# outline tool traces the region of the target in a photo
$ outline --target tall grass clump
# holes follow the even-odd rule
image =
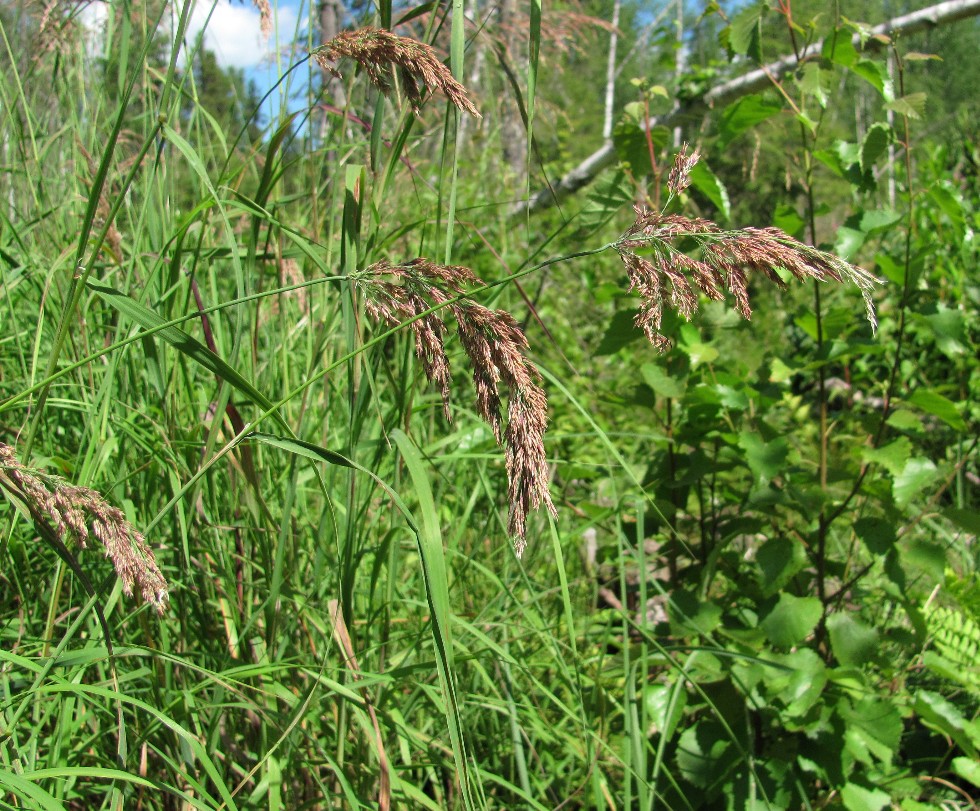
[[[818,122],[788,88],[704,128],[695,150],[626,112],[614,130],[621,163],[570,208],[515,216],[515,204],[577,160],[561,102],[586,69],[567,32],[600,40],[630,31],[572,8],[543,12],[384,3],[321,42],[315,21],[300,21],[268,97],[218,67],[191,32],[193,7],[107,3],[104,28],[74,6],[10,4],[0,7],[0,264],[0,491],[0,792],[5,807],[50,809],[593,808],[799,807],[945,801],[969,783],[975,680],[944,663],[965,661],[975,589],[970,515],[975,459],[971,326],[956,317],[968,274],[932,309],[916,258],[936,248],[913,240],[968,219],[923,226],[911,175],[892,160],[897,202],[883,214],[871,202],[887,151],[911,147],[892,133],[856,148],[823,149]],[[817,205],[818,179],[803,172],[800,213],[736,228],[724,184],[740,138],[782,103],[802,132],[797,167],[833,169],[827,206]],[[833,250],[818,215],[848,223]],[[264,36],[273,29],[274,7],[256,3]],[[930,187],[950,212],[957,197],[937,180]],[[939,360],[959,389],[930,377]],[[967,267],[969,257],[949,252],[948,267]]]

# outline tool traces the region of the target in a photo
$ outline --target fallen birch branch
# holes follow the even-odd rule
[[[803,60],[821,52],[823,44],[822,40],[813,43],[798,59],[795,55],[785,56],[765,66],[717,86],[700,97],[666,114],[649,118],[645,125],[651,129],[656,126],[673,127],[686,118],[703,113],[707,109],[726,106],[739,98],[766,89],[774,79],[779,79]],[[559,181],[516,205],[511,214],[517,216],[551,207],[590,183],[604,169],[616,162],[616,152],[611,140],[607,140],[603,146],[562,177]],[[882,35],[911,34],[929,28],[970,18],[980,14],[980,0],[949,0],[942,3],[891,20],[871,28],[868,34],[872,37]],[[851,38],[856,47],[860,45],[860,37],[856,34]]]

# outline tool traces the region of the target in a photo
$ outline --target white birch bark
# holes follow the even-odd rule
[[[684,118],[701,114],[707,109],[726,106],[739,98],[762,90],[770,86],[772,79],[778,79],[796,67],[801,59],[821,52],[823,40],[816,42],[799,58],[794,55],[787,55],[761,68],[716,86],[701,97],[662,116],[653,117],[646,122],[646,127],[663,126],[673,127]],[[616,153],[612,143],[606,143],[547,189],[540,190],[526,201],[519,202],[511,212],[515,216],[550,207],[587,185],[605,168],[615,163]],[[950,0],[901,17],[895,18],[870,29],[872,36],[879,35],[909,34],[940,25],[952,23],[980,15],[980,0]],[[860,47],[860,38],[855,34],[853,41],[856,47]],[[873,47],[873,41],[869,41],[866,47]]]
[[[611,138],[613,127],[615,95],[615,81],[617,76],[616,63],[618,40],[618,29],[620,17],[621,5],[620,0],[615,0],[613,8],[612,21],[613,30],[610,35],[610,46],[607,64],[605,95],[605,104],[603,124],[603,140],[608,143]]]

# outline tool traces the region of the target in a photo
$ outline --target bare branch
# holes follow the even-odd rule
[[[687,118],[701,114],[707,109],[724,106],[744,96],[764,89],[770,85],[771,77],[778,79],[793,69],[801,61],[821,51],[823,40],[814,43],[799,59],[793,55],[785,56],[763,67],[719,85],[700,97],[661,116],[652,117],[645,122],[648,128],[659,126],[672,127]],[[518,203],[511,213],[516,216],[551,207],[590,183],[605,168],[615,163],[617,154],[611,141],[607,140],[603,146],[584,160],[549,188],[539,191],[528,200]],[[912,34],[932,27],[960,21],[980,15],[980,0],[950,0],[883,23],[870,29],[870,36],[905,34]],[[854,34],[853,41],[856,46],[860,46],[860,37]],[[872,40],[866,47],[874,45]]]

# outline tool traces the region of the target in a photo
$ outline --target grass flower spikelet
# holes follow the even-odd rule
[[[668,189],[672,195],[678,195],[687,189],[691,183],[690,173],[700,159],[700,153],[696,150],[688,156],[689,145],[685,142],[675,156],[674,163],[668,177]]]
[[[490,426],[498,443],[505,447],[509,506],[508,529],[519,557],[526,547],[527,518],[531,510],[544,505],[557,517],[557,512],[549,494],[549,473],[543,439],[547,424],[547,398],[539,383],[539,374],[527,357],[528,342],[514,318],[506,311],[490,309],[466,298],[467,287],[483,283],[466,267],[441,265],[420,258],[397,266],[385,261],[375,263],[357,275],[357,285],[364,295],[366,312],[374,318],[393,327],[408,322],[414,333],[416,351],[428,379],[439,389],[446,418],[451,421],[450,399],[451,371],[445,348],[445,326],[440,313],[447,309],[456,321],[458,337],[473,368],[477,412]],[[507,388],[508,404],[506,428],[501,415],[500,384]]]
[[[723,300],[726,289],[733,297],[735,310],[747,320],[752,314],[748,284],[748,272],[760,273],[779,287],[786,287],[778,271],[784,269],[800,280],[851,282],[859,288],[865,301],[867,317],[874,331],[878,325],[870,292],[881,281],[866,271],[831,254],[801,243],[777,228],[723,230],[709,220],[660,213],[637,206],[635,222],[615,245],[625,266],[631,289],[639,292],[642,302],[636,322],[657,349],[664,352],[671,344],[660,331],[665,307],[671,308],[689,320],[698,309],[698,297],[691,283],[712,300]],[[670,182],[672,188],[683,189],[692,165],[690,158],[676,161]],[[678,242],[693,243],[693,256],[677,247]]]
[[[365,71],[369,79],[383,94],[388,95],[392,91],[391,73],[396,66],[401,85],[414,111],[417,115],[426,97],[426,90],[439,89],[453,105],[477,118],[481,117],[466,90],[452,75],[451,71],[437,56],[432,47],[425,43],[378,28],[366,27],[342,33],[312,52],[313,57],[322,68],[336,76],[340,75],[333,65],[343,58],[348,58],[358,63]]]
[[[79,548],[86,548],[92,536],[102,545],[106,557],[112,561],[127,596],[132,596],[135,587],[139,589],[143,598],[162,614],[169,600],[168,586],[144,537],[127,520],[121,510],[109,504],[94,490],[73,485],[60,478],[23,465],[17,458],[14,449],[0,442],[0,488],[25,507],[35,522],[50,528],[60,541],[74,540]]]

